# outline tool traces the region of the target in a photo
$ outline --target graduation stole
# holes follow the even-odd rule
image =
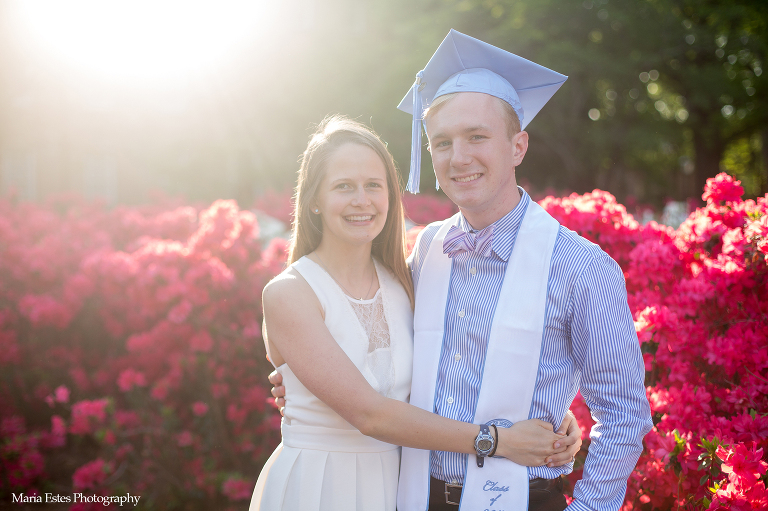
[[[528,206],[509,259],[490,333],[479,396],[473,422],[478,424],[501,418],[515,422],[528,419],[538,370],[543,335],[550,263],[560,224],[532,200]],[[430,245],[420,274],[415,306],[413,374],[410,403],[433,413],[439,362],[442,350],[452,261],[443,251],[443,241],[450,227],[458,224],[458,214],[444,222]],[[527,509],[529,480],[527,468],[504,458],[486,458],[483,469],[477,467],[475,455],[469,455],[460,507],[461,511],[505,510],[512,511]],[[430,476],[430,451],[403,447],[397,504],[398,511],[425,511],[428,507]]]

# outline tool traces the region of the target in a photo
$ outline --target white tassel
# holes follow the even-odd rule
[[[416,75],[416,79],[413,85],[413,111],[412,140],[411,157],[409,178],[407,183],[406,190],[414,194],[419,193],[422,142],[421,142],[423,107],[421,97],[421,81],[423,77],[423,70]]]

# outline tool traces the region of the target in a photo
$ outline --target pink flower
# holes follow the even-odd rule
[[[14,437],[14,436],[23,434],[26,430],[24,420],[21,416],[4,417],[0,422],[0,436],[4,438]]]
[[[414,247],[418,238],[419,233],[425,228],[422,226],[416,226],[406,231],[406,251],[408,254],[412,253]]]
[[[91,386],[91,383],[87,375],[84,370],[80,367],[75,367],[69,370],[69,374],[76,384],[79,389],[85,391],[89,390]]]
[[[168,314],[168,320],[174,323],[183,323],[187,318],[192,310],[193,306],[191,302],[187,300],[183,300],[178,304],[171,309]]]
[[[53,396],[54,396],[55,401],[61,403],[65,403],[69,401],[70,393],[69,389],[66,386],[62,385],[55,389]]]
[[[230,404],[227,409],[226,417],[230,421],[234,423],[239,426],[243,424],[247,415],[247,411],[234,405],[235,404]]]
[[[138,427],[141,423],[141,419],[137,413],[133,411],[121,410],[117,410],[115,413],[115,423],[119,429],[130,429]]]
[[[731,202],[740,201],[745,189],[740,186],[740,182],[726,173],[719,173],[716,177],[707,179],[704,193],[701,198],[709,204],[714,204],[718,205],[724,202]]]
[[[195,416],[202,416],[206,414],[208,410],[208,406],[207,404],[200,401],[196,401],[192,406],[192,410]]]
[[[256,199],[254,205],[254,209],[262,211],[275,218],[287,225],[291,224],[293,219],[294,207],[292,199],[293,193],[293,189],[287,188],[279,192],[269,189]]]
[[[655,458],[665,463],[669,463],[669,457],[676,446],[676,441],[673,434],[661,435],[655,427],[648,433],[644,439],[645,444]]]
[[[78,490],[97,489],[103,483],[106,478],[113,470],[112,463],[109,463],[99,458],[84,465],[77,469],[73,475],[73,489]]]
[[[65,446],[66,440],[66,424],[63,418],[55,414],[51,419],[51,431],[42,436],[42,439],[45,444],[45,447],[53,448]]]
[[[69,324],[73,317],[75,311],[68,307],[58,299],[50,295],[34,295],[30,294],[21,299],[19,303],[19,309],[21,313],[29,319],[32,324],[39,327],[48,326],[53,326],[60,329],[64,328]]]
[[[763,449],[756,449],[755,443],[749,451],[744,444],[737,444],[730,449],[726,449],[722,445],[717,448],[717,455],[723,462],[721,466],[722,472],[728,474],[729,480],[734,484],[740,485],[742,487],[748,487],[756,484],[760,477],[765,474],[768,467],[768,463],[762,460]]]
[[[233,501],[242,501],[249,500],[253,492],[253,487],[254,483],[251,481],[247,481],[239,477],[231,477],[222,483],[222,493]]]
[[[193,436],[191,432],[185,430],[178,434],[177,439],[177,446],[184,447],[192,445],[193,441]]]
[[[162,401],[166,399],[170,390],[168,381],[164,379],[156,383],[153,387],[150,393],[151,397],[159,401]]]
[[[33,446],[27,444],[17,457],[10,459],[6,466],[9,482],[11,487],[27,487],[36,479],[44,474],[45,461],[41,453]]]
[[[211,393],[214,398],[218,399],[226,397],[229,393],[229,386],[225,383],[215,383],[211,385]]]
[[[117,380],[117,384],[121,391],[128,392],[133,389],[134,386],[139,387],[143,387],[147,385],[146,378],[144,374],[133,369],[129,368],[121,372]]]
[[[89,401],[85,400],[73,404],[72,410],[70,430],[71,434],[89,434],[95,431],[96,428],[104,424],[106,417],[106,410],[109,404],[108,399],[104,398],[102,399]]]
[[[208,332],[203,331],[196,334],[190,340],[190,348],[192,351],[203,352],[205,353],[210,352],[213,347],[213,340]]]
[[[446,198],[431,194],[421,194],[417,195],[405,194],[403,197],[403,203],[406,217],[410,219],[413,223],[424,225],[440,220],[446,219],[456,213],[458,209],[453,202]]]

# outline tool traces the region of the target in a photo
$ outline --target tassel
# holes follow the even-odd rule
[[[423,109],[421,94],[423,70],[416,75],[416,79],[413,85],[413,111],[412,140],[411,157],[409,178],[406,188],[408,192],[415,194],[419,193],[421,156],[421,141]]]

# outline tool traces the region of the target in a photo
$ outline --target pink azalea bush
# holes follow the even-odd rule
[[[429,194],[420,194],[416,195],[408,193],[403,194],[403,202],[406,218],[417,224],[425,224],[450,217],[458,211],[458,209],[455,204],[445,197]]]
[[[22,491],[29,495],[66,487],[101,495],[142,494],[142,503],[158,509],[236,509],[247,503],[260,468],[279,440],[279,415],[270,404],[266,375],[270,370],[261,339],[261,288],[285,266],[287,240],[277,239],[265,246],[259,241],[256,217],[230,201],[218,201],[204,209],[177,204],[107,209],[71,198],[35,205],[0,199],[0,425],[0,500]],[[768,416],[768,198],[744,202],[740,183],[723,173],[709,181],[703,197],[708,205],[698,209],[676,230],[654,223],[641,226],[614,197],[603,191],[539,201],[559,222],[598,243],[621,264],[646,368],[646,384],[655,426],[645,440],[646,448],[629,483],[624,509],[765,509],[768,505],[766,486]],[[456,208],[445,199],[406,195],[406,211],[420,225],[449,216]],[[290,193],[274,193],[263,196],[257,206],[276,217],[290,221]],[[572,408],[584,429],[585,445],[570,483],[579,478],[593,419],[579,395]],[[420,226],[407,233],[413,245]],[[70,509],[91,509],[79,503]]]
[[[68,486],[74,491],[116,495],[128,493],[143,495],[145,504],[161,509],[224,509],[243,498],[242,481],[251,481],[279,439],[278,420],[268,401],[267,363],[260,334],[261,288],[285,264],[285,239],[262,248],[255,216],[230,201],[218,201],[202,211],[184,205],[167,210],[151,207],[106,209],[71,199],[35,206],[0,200],[0,320],[0,434],[1,501],[11,501],[10,493],[42,491]]]
[[[765,454],[768,443],[768,251],[767,246],[768,197],[744,201],[740,182],[725,174],[709,179],[703,197],[707,205],[694,211],[676,231],[654,222],[641,227],[609,193],[600,191],[558,199],[549,197],[540,203],[563,224],[598,244],[618,261],[624,271],[629,300],[646,366],[646,384],[655,426],[645,439],[646,448],[630,480],[624,509],[764,509],[768,508]],[[573,408],[583,427],[593,423],[582,399],[577,399]],[[574,482],[580,475],[578,470],[570,479]]]

